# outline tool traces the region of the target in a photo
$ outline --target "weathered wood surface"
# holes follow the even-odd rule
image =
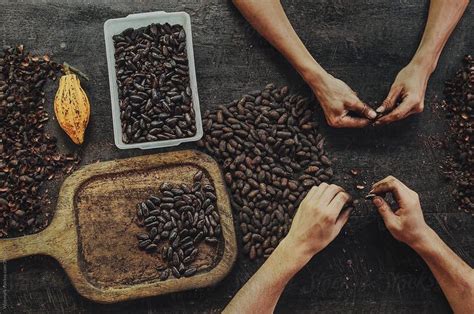
[[[40,52],[52,52],[58,61],[67,61],[85,71],[93,79],[84,85],[91,99],[92,115],[83,149],[84,164],[150,153],[137,150],[120,151],[114,147],[104,42],[102,27],[106,19],[134,13],[159,10],[187,12],[191,15],[200,100],[203,111],[238,97],[244,92],[258,88],[271,81],[281,84],[289,84],[293,91],[300,91],[309,95],[309,90],[288,63],[252,29],[228,1],[159,0],[155,1],[93,0],[59,1],[28,0],[16,1],[2,0],[0,14],[0,44],[24,43],[27,48]],[[449,40],[428,86],[425,113],[385,128],[358,130],[337,130],[326,127],[321,116],[317,117],[327,138],[327,146],[331,157],[336,157],[337,182],[353,191],[355,182],[366,180],[367,185],[389,174],[395,175],[419,192],[428,223],[437,230],[446,242],[470,264],[474,265],[474,223],[471,215],[458,212],[450,193],[453,187],[442,179],[437,166],[444,153],[433,145],[432,138],[443,139],[446,125],[442,117],[428,104],[437,96],[442,96],[443,81],[454,74],[463,55],[474,51],[474,44],[472,35],[474,7],[471,3],[464,17]],[[278,312],[308,311],[342,313],[445,313],[450,311],[447,302],[426,265],[413,251],[392,239],[372,207],[363,203],[340,237],[306,266],[302,272],[290,282],[277,307]],[[429,1],[311,0],[287,1],[283,3],[294,26],[309,49],[325,68],[348,83],[366,102],[379,101],[384,98],[397,72],[409,61],[419,42],[427,15]],[[112,305],[101,305],[82,298],[74,289],[59,265],[53,259],[45,257],[26,258],[7,263],[7,309],[11,312],[154,312],[219,311],[259,266],[239,255],[236,266],[222,282],[214,287]],[[342,177],[353,167],[361,171],[360,180],[343,181]],[[67,139],[53,122],[50,130],[59,137],[64,150],[69,147]],[[191,144],[178,148],[195,147]]]
[[[110,303],[198,288],[215,284],[227,275],[235,260],[237,252],[235,234],[230,204],[222,175],[216,162],[208,156],[196,151],[187,150],[174,153],[157,154],[92,164],[77,171],[66,180],[62,186],[54,218],[46,229],[39,233],[18,238],[0,239],[0,260],[7,261],[17,258],[38,254],[52,256],[58,261],[67,273],[74,286],[81,295],[98,302]],[[156,268],[164,263],[158,253],[147,254],[138,249],[135,235],[143,231],[136,223],[136,204],[152,195],[157,195],[161,184],[165,182],[176,184],[192,184],[194,174],[198,171],[203,171],[205,181],[215,187],[217,199],[217,207],[221,220],[223,240],[217,247],[205,244],[200,245],[200,251],[193,265],[198,267],[198,273],[191,277],[176,278],[160,281]]]

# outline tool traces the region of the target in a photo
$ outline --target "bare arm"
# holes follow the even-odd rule
[[[422,65],[432,73],[436,67],[440,54],[452,32],[466,9],[469,2],[468,0],[431,0],[430,5],[428,18],[424,33],[419,46],[413,58],[414,62]]]
[[[254,28],[273,45],[276,49],[280,51],[283,55],[300,74],[312,89],[319,101],[324,111],[329,124],[336,127],[362,127],[368,125],[371,119],[375,117],[376,113],[361,101],[351,89],[343,82],[335,78],[324,70],[311,55],[302,42],[296,33],[286,15],[279,0],[233,0],[235,5]],[[355,118],[348,115],[349,111],[358,112],[363,118]]]
[[[430,5],[428,18],[422,38],[418,48],[410,63],[400,71],[391,87],[389,94],[383,103],[377,110],[379,112],[391,112],[377,121],[377,124],[385,124],[402,119],[414,113],[422,112],[424,108],[424,99],[427,83],[430,76],[436,67],[440,55],[448,39],[464,12],[469,2],[468,0],[431,0]],[[397,101],[401,101],[400,105],[396,107]]]
[[[428,265],[441,287],[455,313],[474,313],[474,270],[452,251],[432,229],[429,229],[425,239],[419,243],[412,245],[413,249],[421,256]]]
[[[293,276],[305,265],[307,261],[294,258],[291,247],[283,240],[258,271],[252,277],[239,291],[226,308],[223,313],[273,313],[276,304],[286,285]]]
[[[474,270],[452,251],[425,222],[417,193],[411,190],[398,180],[392,177],[388,177],[374,185],[372,192],[378,194],[392,193],[399,206],[399,209],[392,210],[382,197],[378,197],[374,198],[374,203],[382,217],[388,229],[396,239],[409,245],[425,260],[441,287],[452,308],[455,313],[474,313]]]
[[[329,244],[338,234],[348,219],[350,212],[346,210],[341,211],[344,205],[351,197],[339,187],[324,183],[317,187],[313,187],[302,202],[294,218],[289,232],[263,265],[257,272],[240,290],[225,309],[223,313],[272,313],[283,290],[290,279],[317,253]]]

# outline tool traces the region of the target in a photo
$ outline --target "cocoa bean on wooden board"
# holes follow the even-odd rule
[[[159,264],[158,268],[160,280],[167,280],[172,274],[175,278],[190,277],[200,270],[193,264],[199,252],[199,245],[204,242],[215,247],[222,239],[222,231],[220,223],[220,217],[217,209],[215,189],[210,183],[203,182],[203,171],[198,171],[193,175],[193,185],[181,184],[177,185],[166,182],[160,186],[160,192],[137,205],[137,223],[146,230],[136,235],[138,242],[138,247],[148,253],[153,253],[158,251],[165,264]]]

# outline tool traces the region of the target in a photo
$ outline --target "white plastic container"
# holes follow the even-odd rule
[[[104,30],[110,89],[112,110],[114,137],[114,141],[116,146],[121,149],[127,149],[134,148],[147,149],[176,146],[184,142],[197,141],[202,137],[203,133],[195,69],[193,48],[190,16],[185,12],[177,12],[169,13],[162,11],[154,12],[135,14],[129,15],[125,18],[109,19],[104,24]],[[184,29],[186,33],[186,47],[189,66],[190,84],[192,91],[192,101],[195,114],[196,132],[195,136],[183,138],[150,142],[137,143],[127,144],[122,141],[122,135],[120,113],[114,54],[115,50],[112,36],[120,33],[128,28],[139,28],[147,26],[153,23],[168,23],[172,25],[177,24],[181,25]]]

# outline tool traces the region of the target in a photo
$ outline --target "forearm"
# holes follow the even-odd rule
[[[474,270],[468,265],[448,247],[431,228],[426,233],[422,240],[412,246],[415,251],[424,259],[433,273],[455,313],[474,313]]]
[[[281,52],[306,81],[317,82],[326,76],[327,72],[319,65],[306,48],[296,33],[286,15],[279,0],[233,0],[235,5],[252,26],[278,50]]]
[[[426,71],[428,75],[432,73],[436,67],[440,55],[450,35],[460,19],[468,4],[469,0],[431,0],[430,5],[428,18],[420,44],[412,60],[412,63],[419,66]]]
[[[288,248],[284,239],[262,266],[240,290],[234,297],[225,309],[223,313],[272,313],[283,290],[288,282],[306,263],[308,259],[302,258],[298,258],[294,248]]]

